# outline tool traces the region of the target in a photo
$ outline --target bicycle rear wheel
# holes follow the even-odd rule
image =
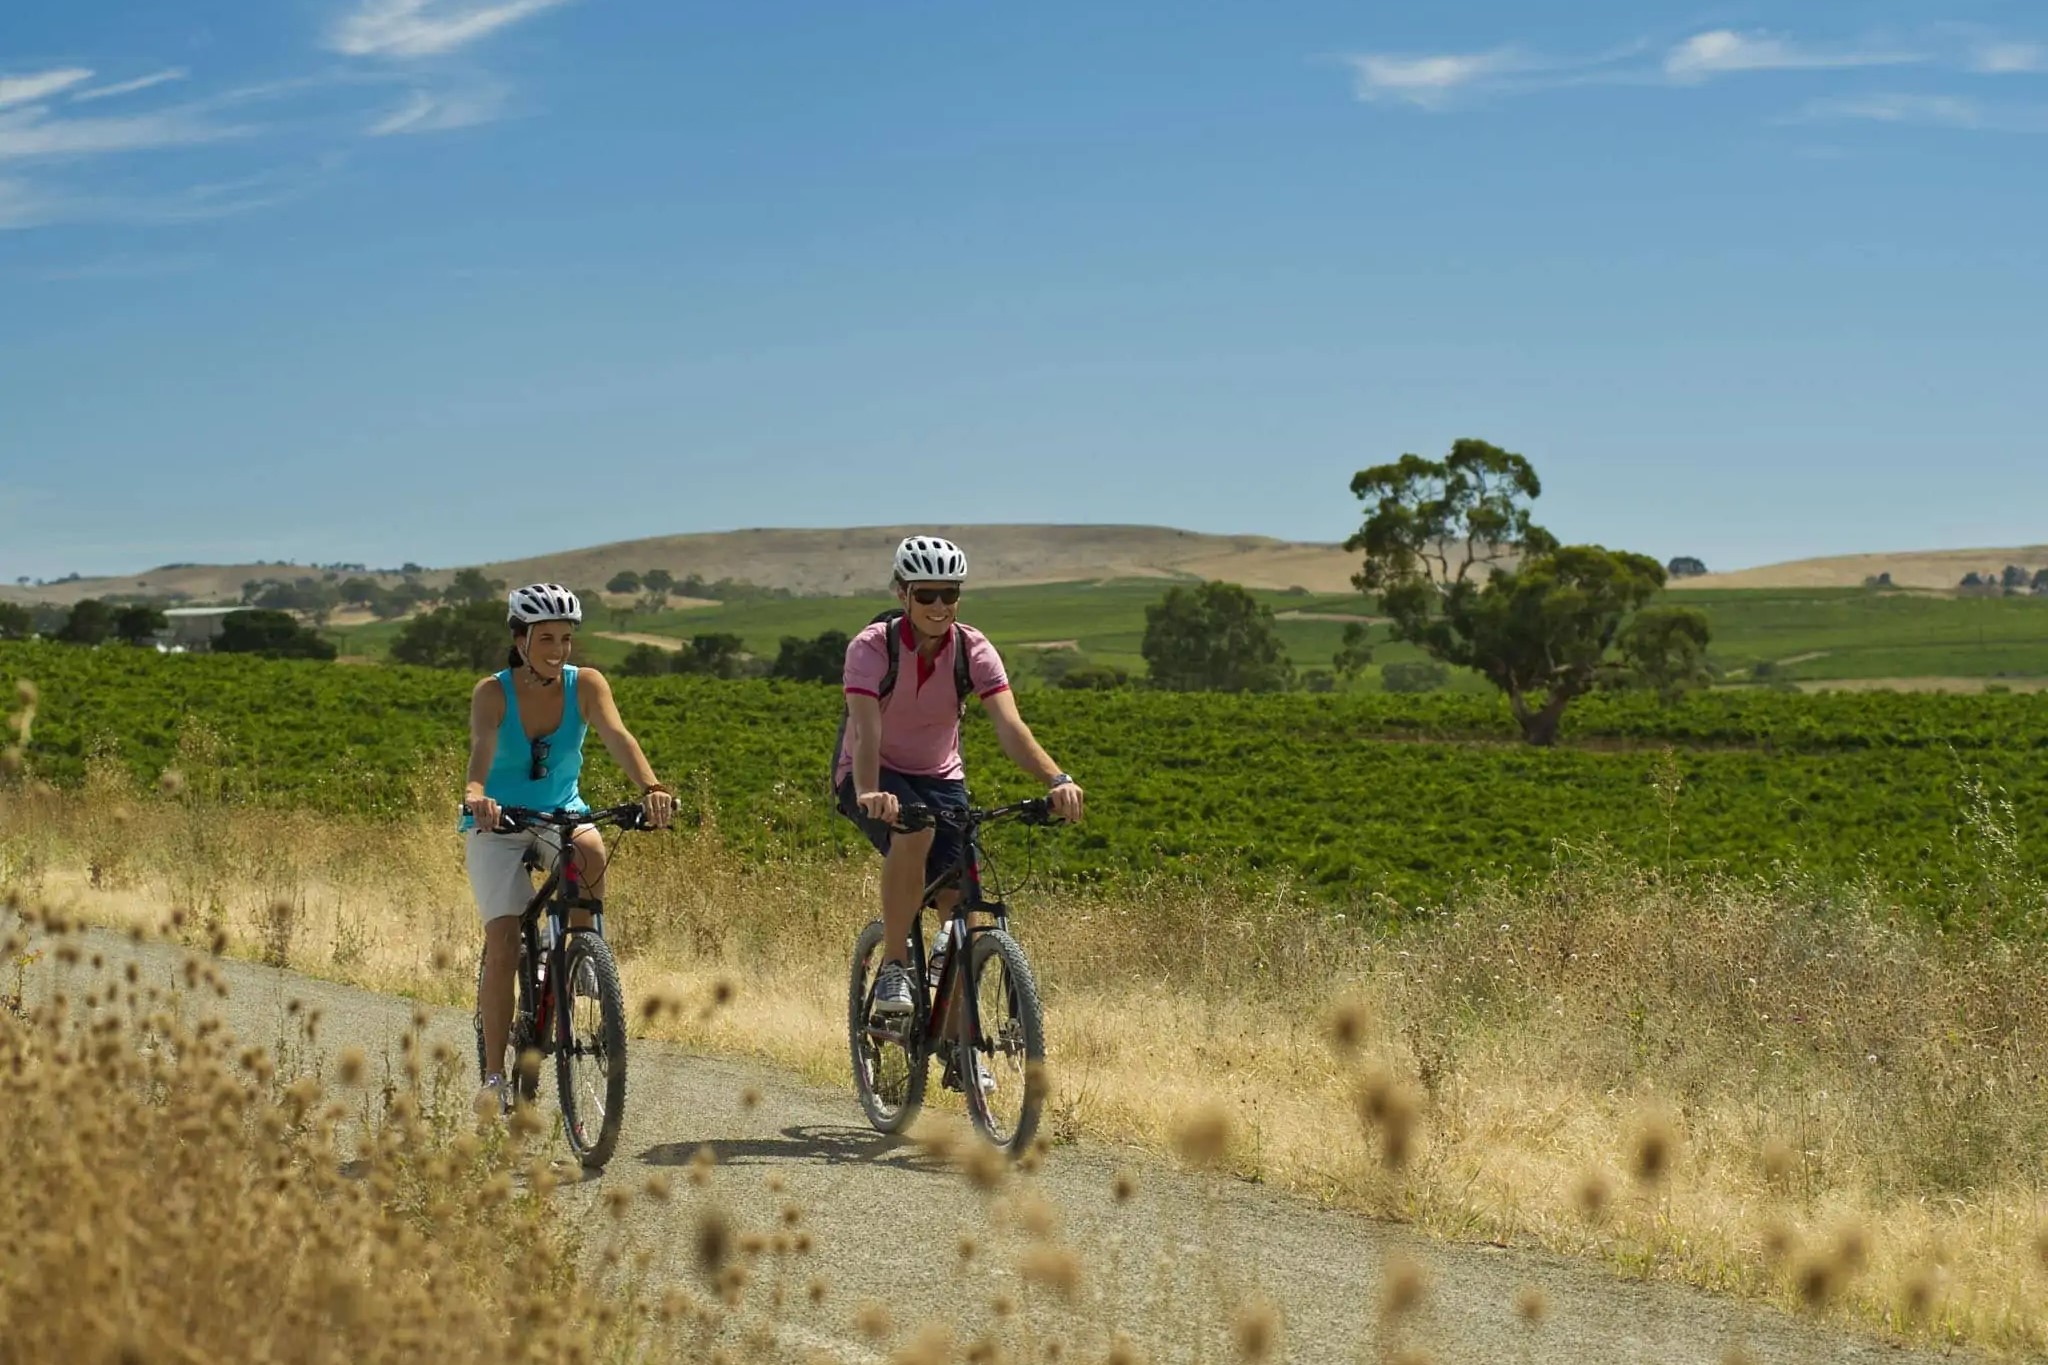
[[[928,1002],[921,978],[913,989],[913,1014],[892,1018],[873,1013],[875,980],[883,961],[883,923],[872,920],[857,937],[850,975],[848,1028],[851,1059],[857,1095],[872,1126],[885,1134],[904,1131],[921,1109],[928,1079],[928,1056],[925,1042]],[[920,978],[923,969],[914,950],[911,967]]]
[[[531,1103],[538,1095],[538,1067],[521,1067],[520,1059],[533,1045],[531,1004],[516,997],[525,991],[529,973],[523,945],[516,970],[514,1009],[509,1032],[506,1054],[497,1068],[492,1067],[486,1053],[481,1008],[484,961],[484,954],[480,951],[477,971],[476,992],[477,1005],[473,1017],[479,1084],[495,1069],[516,1087],[515,1097]]]
[[[592,930],[572,931],[564,952],[564,972],[557,998],[558,1014],[557,1091],[568,1144],[586,1169],[604,1167],[615,1151],[625,1110],[627,1081],[625,1005],[616,963],[608,944]]]
[[[969,957],[979,1030],[970,1058],[962,1058],[962,1084],[972,1122],[987,1138],[1014,1157],[1026,1150],[1035,1134],[1045,1093],[1042,1007],[1034,976],[1020,944],[1005,930],[985,929],[974,932]]]

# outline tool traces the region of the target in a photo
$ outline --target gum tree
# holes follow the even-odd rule
[[[1475,669],[1504,693],[1528,743],[1554,744],[1564,711],[1574,699],[1647,663],[1665,687],[1705,650],[1705,618],[1687,608],[1661,608],[1654,633],[1627,634],[1632,618],[1662,590],[1667,571],[1651,557],[1594,545],[1564,546],[1532,520],[1530,505],[1542,492],[1537,474],[1527,458],[1480,440],[1460,438],[1441,461],[1405,453],[1399,461],[1362,470],[1352,479],[1352,493],[1368,506],[1365,521],[1345,546],[1365,556],[1354,585],[1379,598],[1395,638],[1416,644],[1442,663]]]

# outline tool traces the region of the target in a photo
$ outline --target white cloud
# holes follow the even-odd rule
[[[40,100],[90,79],[93,73],[89,68],[63,68],[25,76],[0,75],[0,108]]]
[[[420,90],[412,91],[406,102],[366,129],[370,136],[379,136],[445,131],[479,125],[500,118],[506,103],[506,91],[501,87],[485,87],[457,93],[436,93]]]
[[[60,203],[47,193],[19,180],[0,179],[0,230],[17,229],[40,226],[53,220],[61,211]]]
[[[563,4],[568,0],[501,0],[497,3],[464,3],[460,0],[361,0],[359,7],[336,24],[329,36],[329,46],[345,55],[412,58],[436,55],[461,48],[509,25]]]
[[[1959,96],[1892,93],[1812,100],[1799,115],[1806,120],[1855,120],[1977,131],[2024,133],[2048,133],[2048,105],[1994,105]]]
[[[2013,41],[1986,42],[1972,53],[1971,69],[1984,74],[2016,74],[2048,71],[2048,45],[2033,42]]]
[[[1720,74],[1755,71],[1836,68],[1914,63],[1925,59],[1917,53],[1880,49],[1819,50],[1800,46],[1775,35],[1720,29],[1698,33],[1671,49],[1663,63],[1664,73],[1673,80],[1684,82],[1698,81]]]
[[[1398,56],[1383,54],[1364,54],[1348,58],[1355,71],[1357,95],[1363,100],[1395,99],[1428,106],[1439,104],[1459,90],[1515,67],[1514,59],[1505,50],[1481,53],[1420,56]]]
[[[175,109],[128,117],[51,118],[41,106],[0,113],[0,160],[90,155],[207,143],[240,136],[246,130],[207,123],[188,111]]]
[[[186,68],[169,68],[145,76],[124,82],[80,91],[70,97],[73,102],[87,102],[134,93],[167,83],[186,79],[190,73]]]

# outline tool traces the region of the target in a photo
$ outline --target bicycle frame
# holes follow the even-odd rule
[[[933,1046],[950,1038],[965,1050],[976,1047],[982,1035],[978,1001],[970,987],[973,934],[1008,927],[1009,906],[1003,901],[986,899],[982,885],[980,835],[982,825],[1016,815],[1042,815],[1046,807],[1042,798],[985,811],[970,811],[961,817],[933,813],[933,819],[950,819],[961,827],[961,845],[953,863],[925,886],[920,909],[911,926],[910,968],[917,990],[926,994],[928,1021],[920,1039],[911,1037],[916,1012],[902,1031],[868,1023],[867,1036],[929,1053]],[[930,984],[924,945],[923,910],[935,907],[940,894],[959,886],[962,893],[947,917],[945,960],[937,986]],[[993,916],[995,923],[975,926],[968,917],[977,913]]]
[[[603,937],[603,911],[592,911],[592,925],[579,930],[570,923],[570,915],[585,905],[573,851],[573,828],[554,821],[528,821],[519,827],[531,829],[536,825],[555,829],[561,835],[543,880],[520,916],[521,965],[515,964],[516,995],[510,1037],[522,1047],[533,1046],[544,1058],[554,1055],[566,1032],[566,1015],[555,1015],[554,984],[563,976],[570,933],[593,932]],[[598,826],[611,822],[631,829],[621,821],[625,812],[639,810],[636,806],[589,812],[578,817],[577,823]],[[553,947],[543,952],[539,928],[544,913],[552,930]]]

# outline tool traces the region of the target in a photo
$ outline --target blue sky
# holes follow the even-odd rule
[[[22,0],[0,11],[0,574],[131,571],[167,561],[268,558],[456,563],[686,529],[920,521],[1130,521],[1339,540],[1357,524],[1353,470],[1476,435],[1529,454],[1546,479],[1540,517],[1561,535],[1731,566],[1820,553],[2047,541],[2048,15],[2017,3],[1628,4],[1040,3],[701,4],[667,0]]]

